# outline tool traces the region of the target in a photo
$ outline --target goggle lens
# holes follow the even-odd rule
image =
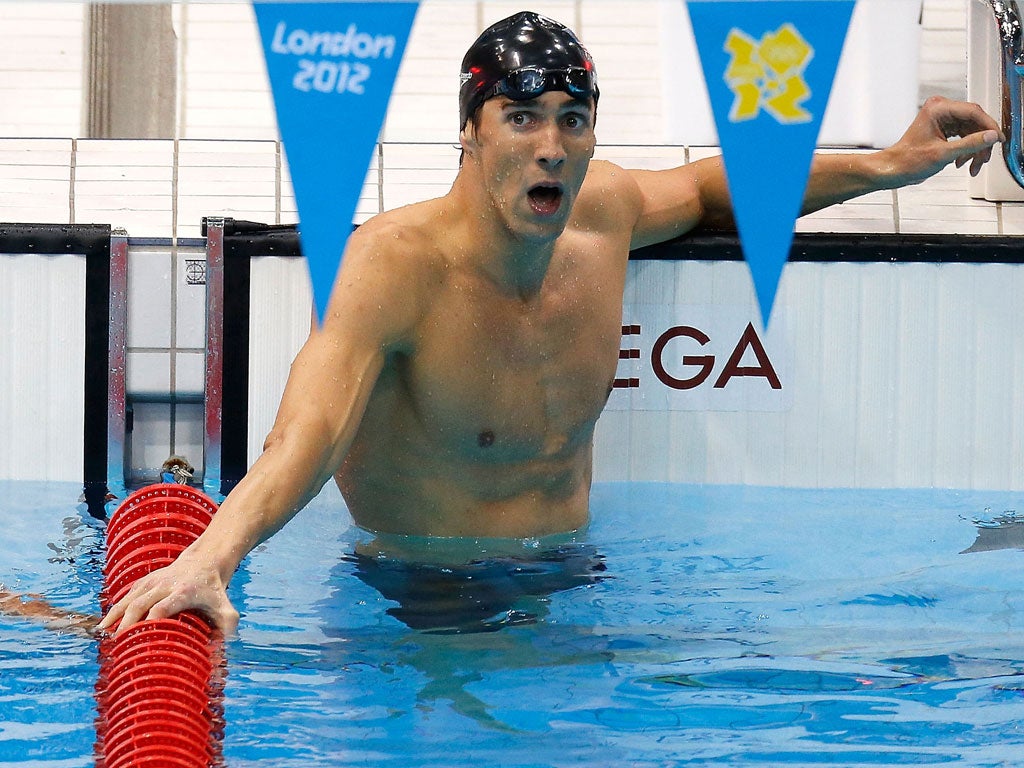
[[[509,73],[494,86],[494,95],[503,94],[514,100],[525,100],[535,98],[549,90],[564,90],[575,98],[586,98],[594,95],[595,87],[593,72],[583,67],[570,67],[565,69],[551,70],[534,67],[523,67]]]

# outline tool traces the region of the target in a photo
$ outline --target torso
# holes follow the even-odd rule
[[[411,255],[425,260],[432,281],[428,300],[405,347],[389,352],[350,451],[336,478],[357,523],[376,531],[449,536],[535,536],[576,529],[587,521],[593,431],[614,379],[621,336],[621,305],[631,228],[617,225],[615,212],[588,210],[586,196],[580,195],[570,224],[558,241],[541,290],[525,299],[504,292],[471,266],[474,258],[455,258],[461,244],[448,241],[445,233],[425,238],[425,252]],[[405,214],[413,225],[424,212],[411,211]]]

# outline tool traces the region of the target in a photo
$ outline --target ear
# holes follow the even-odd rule
[[[472,156],[478,144],[475,121],[471,118],[467,122],[465,126],[461,131],[459,137],[460,145],[464,154]]]

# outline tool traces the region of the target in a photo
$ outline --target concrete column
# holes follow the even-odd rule
[[[88,24],[87,102],[85,135],[90,138],[174,138],[176,129],[177,47],[169,4],[94,4],[89,7]]]

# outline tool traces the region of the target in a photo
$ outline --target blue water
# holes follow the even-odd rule
[[[493,551],[473,566],[412,569],[373,554],[378,542],[352,525],[335,492],[328,491],[244,563],[230,590],[243,615],[238,637],[229,642],[224,754],[229,766],[533,766],[1020,765],[1024,733],[1024,590],[1019,582],[1024,555],[1024,499],[1018,494],[936,491],[801,491],[755,488],[617,484],[595,486],[591,529],[554,550],[547,542],[524,542],[515,553]],[[51,768],[92,765],[96,655],[92,641],[0,615],[0,764]],[[103,525],[78,508],[75,486],[0,482],[0,514],[5,531],[0,580],[9,589],[39,592],[64,609],[97,611]]]

